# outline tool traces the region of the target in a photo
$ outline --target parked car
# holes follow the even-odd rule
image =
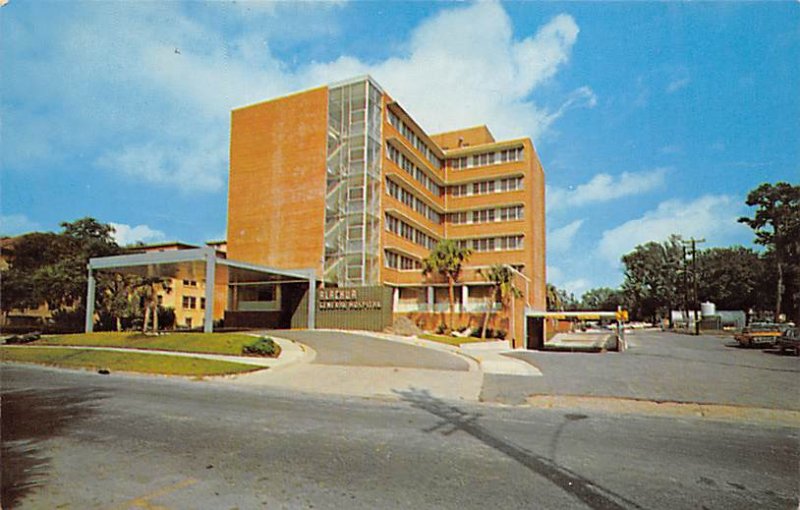
[[[734,335],[735,340],[744,347],[754,347],[752,346],[765,347],[775,345],[782,334],[784,328],[781,324],[769,323],[753,323],[748,326],[744,327],[742,331]]]
[[[800,354],[800,328],[796,327],[786,329],[777,342],[781,352],[793,351],[796,356]]]

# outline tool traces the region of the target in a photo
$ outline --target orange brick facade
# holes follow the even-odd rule
[[[234,110],[232,115],[228,219],[228,254],[229,258],[284,269],[314,268],[325,285],[352,285],[351,276],[363,285],[376,284],[395,287],[394,314],[405,314],[430,329],[443,321],[447,306],[446,288],[440,278],[423,278],[419,266],[434,242],[451,238],[473,249],[459,281],[457,323],[479,326],[488,297],[487,283],[478,270],[496,264],[511,265],[523,275],[514,282],[525,294],[513,304],[514,314],[494,314],[492,324],[505,330],[513,327],[516,346],[522,344],[524,307],[545,310],[545,232],[544,173],[532,143],[526,138],[497,142],[485,125],[429,136],[409,115],[368,77],[315,89]],[[369,107],[380,107],[379,126],[366,126],[380,137],[378,156],[370,156],[371,139],[365,134],[365,191],[351,174],[345,199],[364,200],[365,220],[349,221],[342,242],[364,250],[363,267],[359,270],[357,257],[346,259],[347,271],[337,271],[332,246],[337,225],[330,199],[342,186],[333,178],[332,161],[338,149],[335,140],[342,137],[341,127],[333,128],[330,118],[342,115],[339,103],[333,103],[343,87],[357,87],[363,82],[368,96],[378,90],[378,106],[367,101],[366,116],[354,101],[345,107],[351,121],[346,130],[364,129],[361,119],[371,122]],[[346,148],[360,165],[360,144],[349,143]],[[375,257],[380,270],[370,271],[368,257]],[[381,232],[371,232],[376,214]],[[370,235],[379,240],[377,247],[368,240]],[[369,181],[379,185],[371,191]],[[363,243],[352,241],[360,235]]]

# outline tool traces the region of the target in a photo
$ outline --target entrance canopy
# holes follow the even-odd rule
[[[91,258],[88,265],[87,299],[85,332],[92,332],[94,323],[95,281],[94,274],[99,271],[151,277],[205,281],[205,299],[204,332],[209,333],[213,331],[214,289],[216,280],[224,281],[228,285],[233,285],[252,283],[307,283],[309,288],[308,311],[308,328],[313,330],[315,322],[315,289],[316,273],[314,269],[279,269],[218,257],[215,249],[211,247],[140,253],[107,257]]]

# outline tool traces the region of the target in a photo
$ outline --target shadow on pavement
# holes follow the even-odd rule
[[[46,483],[50,459],[42,455],[41,443],[62,434],[69,425],[92,415],[99,400],[105,398],[99,390],[53,389],[51,390],[26,390],[3,392],[2,397],[0,415],[2,438],[0,442],[0,452],[2,456],[2,468],[0,490],[0,508],[14,508],[28,493]]]
[[[440,422],[423,432],[430,433],[440,430],[443,435],[450,435],[458,431],[463,431],[488,446],[505,455],[579,499],[589,507],[599,510],[620,510],[628,508],[643,508],[637,504],[621,495],[604,488],[564,467],[560,466],[553,461],[494,435],[479,424],[480,413],[468,413],[431,395],[427,390],[412,388],[408,390],[393,391],[404,401],[439,418]],[[567,415],[559,431],[569,422],[585,419],[586,415]],[[553,449],[558,438],[554,437]]]

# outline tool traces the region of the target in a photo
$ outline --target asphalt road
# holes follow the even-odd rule
[[[786,428],[710,422],[691,418],[660,418],[588,412],[445,403],[419,390],[398,394],[398,402],[322,397],[258,388],[233,387],[224,383],[61,371],[53,369],[4,365],[2,370],[3,508],[171,508],[175,509],[328,508],[443,508],[447,509],[524,508],[646,508],[795,509],[798,505],[798,431]]]
[[[283,330],[267,331],[270,334],[295,341],[308,345],[316,351],[317,355],[313,363],[331,365],[378,367],[392,367],[466,371],[470,368],[466,361],[450,353],[357,334],[331,331]]]
[[[707,336],[697,337],[663,332],[637,332],[628,336],[630,348],[622,353],[575,353],[519,351],[507,355],[529,362],[541,370],[543,376],[512,384],[503,379],[485,378],[483,392],[484,400],[519,402],[530,394],[587,395],[657,400],[725,404],[779,409],[800,410],[800,392],[797,385],[800,380],[800,358],[756,349],[742,349],[730,338]]]

